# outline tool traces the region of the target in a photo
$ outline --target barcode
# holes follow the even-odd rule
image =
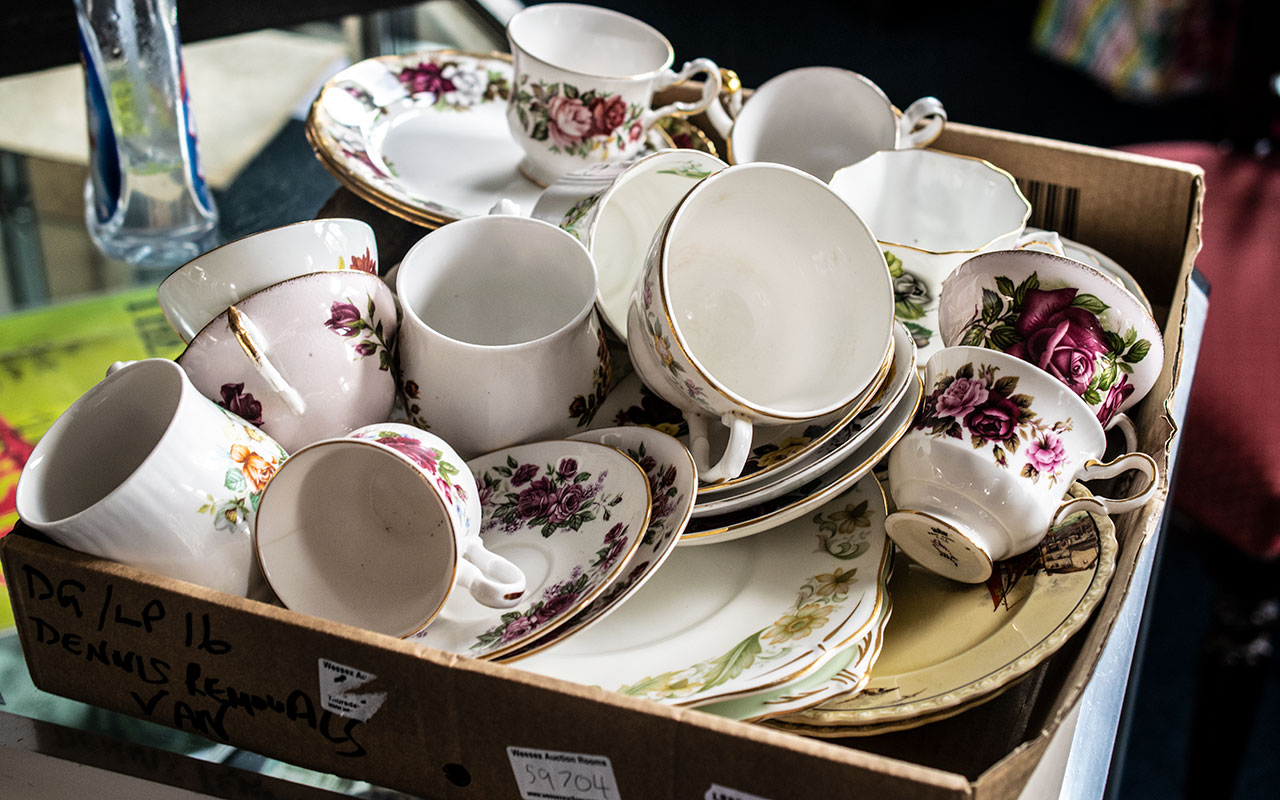
[[[1020,178],[1017,183],[1032,207],[1032,213],[1028,225],[1056,232],[1068,238],[1076,237],[1077,218],[1080,194],[1080,188]]]

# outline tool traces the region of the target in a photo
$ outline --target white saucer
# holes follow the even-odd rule
[[[1148,311],[1152,310],[1150,302],[1133,276],[1110,257],[1094,248],[1059,235],[1058,237],[1063,247],[1065,256],[1086,264],[1115,279],[1125,288],[1139,298]],[[1047,232],[1043,229],[1027,228],[1026,235]]]

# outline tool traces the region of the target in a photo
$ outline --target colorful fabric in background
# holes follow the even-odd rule
[[[8,533],[17,521],[15,493],[19,475],[37,441],[62,412],[103,377],[112,362],[150,357],[176,357],[185,346],[158,309],[155,287],[147,287],[83,301],[9,315],[0,319],[0,537]],[[6,589],[0,575],[0,632],[13,626],[13,618]]]
[[[1121,98],[1137,101],[1156,101],[1220,90],[1229,78],[1241,0],[1042,0],[1032,31],[1032,45],[1039,53],[1089,74]]]

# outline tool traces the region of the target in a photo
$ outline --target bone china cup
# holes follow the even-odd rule
[[[443,439],[408,425],[386,422],[306,446],[275,475],[263,496],[255,528],[255,551],[267,581],[283,603],[291,609],[402,638],[422,630],[434,618],[456,585],[464,587],[480,602],[499,609],[516,605],[525,590],[525,575],[509,561],[486,550],[480,538],[481,506],[475,480],[466,464]]]
[[[768,161],[794,166],[828,182],[838,169],[865,159],[877,151],[924,147],[938,137],[945,123],[946,113],[941,102],[933,97],[918,98],[900,116],[884,92],[874,83],[858,73],[831,67],[807,67],[784,72],[761,84],[744,104],[735,96],[741,106],[735,118],[730,116],[718,102],[707,108],[707,116],[727,143],[729,163]]]
[[[581,4],[551,3],[531,6],[515,14],[507,24],[507,35],[513,57],[514,80],[507,115],[511,133],[527,154],[520,167],[529,178],[545,186],[562,175],[593,163],[626,160],[642,153],[650,128],[664,116],[689,116],[703,111],[717,96],[721,88],[719,67],[705,57],[686,63],[678,73],[670,69],[674,56],[670,42],[651,26],[619,12]],[[677,102],[651,110],[654,91],[687,81],[700,72],[707,77],[700,100],[692,103]]]
[[[716,483],[738,476],[745,464],[754,425],[784,424],[818,417],[845,406],[879,377],[892,343],[893,298],[889,272],[874,237],[856,214],[819,179],[786,165],[759,163],[733,166],[702,180],[682,199],[658,231],[628,313],[628,352],[645,385],[686,413],[692,450],[703,482]],[[708,418],[730,428],[728,443],[716,464],[709,464]]]
[[[1146,453],[1129,452],[1107,463],[1100,462],[1107,442],[1104,431],[1086,404],[1053,376],[1028,363],[1005,353],[962,345],[937,351],[927,362],[924,378],[927,397],[907,433],[889,454],[889,483],[897,510],[886,519],[886,532],[912,559],[936,573],[962,582],[981,583],[991,575],[994,562],[1023,553],[1038,545],[1050,528],[1075,511],[1088,510],[1107,515],[1141,507],[1157,489],[1157,465]],[[1132,470],[1137,473],[1132,493],[1124,497],[1063,498],[1072,482],[1115,477]]]
[[[561,438],[589,422],[607,390],[612,370],[603,330],[594,308],[596,277],[590,254],[572,235],[542,220],[501,214],[460,220],[426,235],[408,251],[399,267],[395,285],[404,315],[398,341],[405,408],[412,423],[446,438],[465,458],[537,439]]]
[[[860,162],[840,169],[830,181],[831,187],[865,220],[884,248],[893,278],[898,317],[914,335],[922,361],[943,346],[937,327],[937,311],[942,281],[962,262],[978,253],[1016,246],[1032,209],[1011,175],[983,160],[929,150],[881,150]]]
[[[200,392],[267,431],[290,452],[319,439],[342,435],[361,426],[388,419],[395,401],[395,384],[389,349],[397,330],[395,302],[389,287],[378,277],[355,269],[309,274],[274,284],[229,307],[200,331],[177,360]]]
[[[21,520],[69,548],[232,594],[247,596],[256,585],[251,544],[251,527],[263,488],[285,460],[285,452],[275,441],[200,394],[177,364],[163,359],[147,359],[116,367],[59,417],[35,447],[23,471],[15,494]]]
[[[378,274],[378,251],[372,227],[357,219],[333,218],[305,221],[253,234],[217,247],[182,265],[161,282],[157,290],[157,300],[165,317],[184,342],[190,342],[201,329],[229,306],[272,284],[312,272],[349,269]]]

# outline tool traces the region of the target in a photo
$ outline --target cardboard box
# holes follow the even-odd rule
[[[394,639],[204,589],[66,550],[23,528],[0,541],[0,552],[31,676],[46,691],[191,731],[287,762],[433,798],[598,797],[602,800],[735,797],[734,791],[774,800],[838,795],[886,798],[1012,798],[1018,795],[1062,720],[1080,698],[1127,594],[1135,562],[1161,521],[1168,494],[1168,459],[1175,432],[1168,402],[1182,377],[1185,300],[1199,237],[1203,172],[1192,166],[951,123],[935,148],[986,158],[1015,175],[1037,209],[1030,224],[1050,228],[1110,255],[1135,275],[1152,301],[1165,332],[1166,362],[1161,379],[1136,413],[1142,447],[1162,465],[1162,485],[1145,508],[1116,518],[1121,550],[1117,573],[1092,622],[1028,680],[985,706],[912,732],[836,742],[820,741],[535,676],[510,667],[428,650]],[[376,225],[385,264],[424,233],[340,193],[325,212],[357,211]]]

